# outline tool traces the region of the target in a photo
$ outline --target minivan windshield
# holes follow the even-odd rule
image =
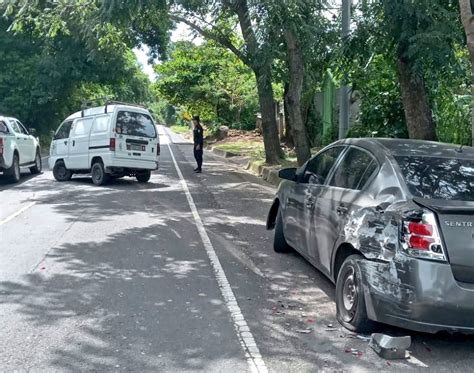
[[[420,156],[395,156],[396,160],[400,167],[404,178],[410,192],[413,196],[418,197],[432,199],[457,200],[462,201],[474,201],[474,160],[451,158],[447,158]]]
[[[156,131],[155,126],[150,116],[146,114],[136,112],[126,111],[119,111],[117,116],[116,129],[116,133],[125,135],[134,136],[154,138],[156,137]]]

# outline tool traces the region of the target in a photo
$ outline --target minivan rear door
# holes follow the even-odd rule
[[[124,158],[156,162],[158,141],[156,127],[151,117],[148,113],[129,109],[119,109],[117,113],[115,131],[116,135],[115,154],[117,158]]]

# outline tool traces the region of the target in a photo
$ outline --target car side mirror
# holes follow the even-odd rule
[[[30,128],[28,129],[29,133],[33,136],[36,136],[37,133],[35,128]]]
[[[280,170],[278,174],[279,178],[292,181],[296,181],[297,177],[296,178],[296,173],[297,169],[295,168],[286,168],[281,170]]]
[[[53,139],[55,135],[55,131],[53,129],[50,133],[50,134]]]

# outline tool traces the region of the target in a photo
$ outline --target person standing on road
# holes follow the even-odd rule
[[[194,156],[197,163],[197,168],[193,170],[197,173],[202,173],[203,153],[203,128],[200,123],[200,119],[199,116],[192,116],[192,120],[194,127],[193,131],[194,147]]]

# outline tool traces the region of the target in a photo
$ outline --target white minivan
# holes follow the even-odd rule
[[[149,111],[140,106],[116,102],[110,102],[104,106],[85,109],[66,118],[54,134],[50,150],[49,166],[53,169],[53,175],[57,181],[69,181],[74,173],[91,173],[93,184],[100,185],[105,183],[111,178],[119,178],[125,176],[135,176],[139,182],[149,182],[152,170],[158,169],[158,157],[160,153],[160,144],[156,126]]]

